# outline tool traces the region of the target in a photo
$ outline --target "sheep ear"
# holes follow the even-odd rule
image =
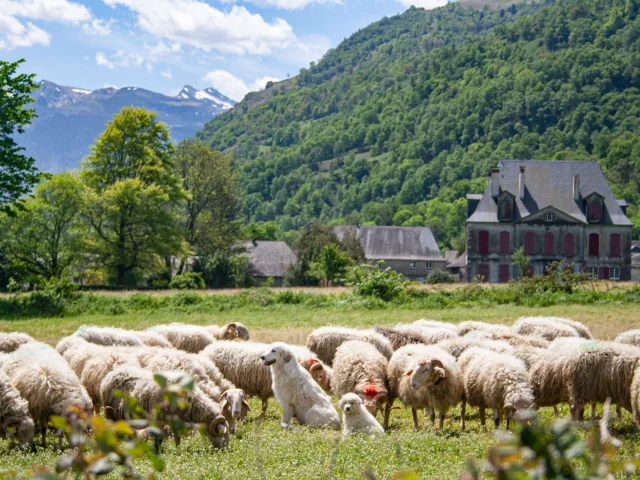
[[[246,400],[247,399],[243,399],[242,404],[243,402],[243,405],[246,409],[250,411],[251,409],[250,405],[249,404]]]
[[[223,398],[221,404],[221,408],[224,409],[228,406],[228,402],[226,398]]]
[[[446,378],[446,372],[443,368],[439,367],[435,367],[434,370],[439,377],[442,378]]]
[[[405,376],[411,376],[413,374],[414,370],[412,369],[408,371],[405,374]]]

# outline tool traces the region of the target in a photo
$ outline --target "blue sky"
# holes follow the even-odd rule
[[[400,13],[412,5],[430,8],[444,4],[447,0],[0,0],[0,60],[27,59],[23,70],[59,84],[89,89],[134,86],[174,95],[187,83],[199,89],[212,86],[238,101],[249,91],[261,88],[269,80],[286,78],[287,74],[294,75],[311,61],[317,61],[329,49],[359,29],[383,17]]]

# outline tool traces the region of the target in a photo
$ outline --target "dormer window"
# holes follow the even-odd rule
[[[499,220],[504,221],[508,221],[512,220],[513,214],[513,197],[507,194],[502,197],[499,201],[498,206],[498,214]]]
[[[551,212],[547,212],[544,214],[544,218],[545,222],[551,222],[555,220],[556,218],[556,217],[555,213]]]
[[[602,202],[602,198],[596,195],[587,200],[587,218],[589,222],[601,222],[603,213]]]

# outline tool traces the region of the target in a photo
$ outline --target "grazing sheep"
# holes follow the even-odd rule
[[[270,368],[274,395],[281,405],[282,409],[282,419],[281,424],[283,428],[289,428],[294,417],[300,424],[315,427],[329,426],[337,430],[340,426],[340,418],[331,403],[330,398],[314,380],[308,372],[296,361],[295,354],[286,344],[279,342],[273,344],[260,356],[265,365]]]
[[[82,325],[74,334],[74,335],[83,339],[90,343],[106,346],[118,345],[121,346],[130,346],[139,347],[143,346],[143,343],[139,337],[133,332],[118,328],[112,327],[101,327]]]
[[[159,420],[166,420],[171,415],[176,415],[183,421],[205,425],[205,433],[215,448],[223,448],[227,446],[229,441],[229,427],[219,405],[201,391],[195,383],[193,390],[185,392],[186,408],[174,407],[163,402],[162,387],[155,381],[153,372],[130,366],[122,366],[108,374],[103,381],[100,388],[101,398],[108,418],[114,420],[126,419],[127,415],[124,399],[118,397],[115,392],[120,391],[137,400],[139,404],[144,410],[149,411],[156,405],[162,403],[163,407],[159,413]],[[169,384],[177,383],[186,374],[182,372],[159,372],[166,378]]]
[[[216,340],[232,340],[239,339],[245,341],[249,341],[250,339],[248,328],[240,322],[232,322],[224,326],[212,325],[202,327],[209,332]]]
[[[481,425],[486,427],[485,408],[492,408],[496,428],[499,428],[503,414],[506,418],[506,428],[510,429],[510,422],[516,411],[533,408],[534,395],[529,383],[529,374],[523,362],[515,357],[486,350],[477,347],[466,350],[457,361],[463,374],[465,397],[470,406],[479,407]]]
[[[389,385],[389,397],[388,406],[392,405],[397,398],[406,406],[412,408],[414,426],[417,430],[419,426],[417,414],[417,409],[426,409],[433,410],[433,408],[427,388],[412,389],[411,384],[411,373],[421,360],[429,360],[434,351],[434,347],[421,344],[412,344],[399,349],[394,353],[389,362],[387,374]],[[384,425],[388,425],[390,412],[391,408],[386,408],[385,413]]]
[[[541,337],[549,341],[553,341],[557,338],[564,337],[579,337],[581,336],[575,328],[565,323],[556,321],[554,317],[521,317],[513,324],[513,331],[519,334],[524,335]]]
[[[400,331],[392,328],[376,327],[375,331],[388,339],[394,351],[404,346],[411,344],[418,344],[423,343],[423,336],[414,331]]]
[[[247,401],[245,392],[241,389],[236,388],[232,388],[223,392],[221,396],[221,404],[222,412],[228,423],[231,433],[235,433],[236,431],[237,422],[243,420],[251,409]]]
[[[577,331],[581,338],[589,340],[593,340],[594,338],[593,334],[590,331],[583,323],[575,321],[570,319],[559,317],[546,317],[552,319],[557,322],[567,325],[573,328]]]
[[[326,392],[331,392],[331,381],[333,374],[333,369],[325,364],[312,352],[307,347],[295,345],[289,345],[296,355],[300,364],[311,374],[314,379],[322,388]]]
[[[492,331],[486,331],[480,330],[472,331],[465,335],[465,338],[476,339],[486,339],[500,341],[504,341],[515,347],[518,347],[526,345],[539,348],[548,348],[549,342],[541,337],[536,337],[518,334],[506,326],[504,329],[496,329]]]
[[[369,433],[378,433],[384,432],[383,428],[373,415],[364,407],[362,398],[354,393],[348,393],[343,395],[339,402],[339,407],[342,412],[342,421],[344,425],[343,432],[343,436],[347,436],[358,432]]]
[[[52,348],[44,343],[36,342],[30,342],[22,345],[12,353],[6,355],[2,360],[2,368],[15,388],[20,392],[21,397],[28,402],[29,414],[38,426],[42,436],[42,444],[46,446],[46,435],[50,415],[64,415],[69,407],[74,405],[89,413],[94,409],[89,396],[76,375],[63,358]]]
[[[149,328],[146,331],[154,332],[163,336],[176,348],[191,353],[198,353],[217,340],[204,328],[200,326],[176,323],[166,325],[160,325]]]
[[[135,331],[136,336],[141,340],[144,345],[151,347],[155,347],[166,348],[168,349],[173,348],[173,345],[163,336],[154,332],[146,331]]]
[[[457,338],[446,340],[439,342],[436,346],[444,350],[457,359],[467,348],[478,347],[493,351],[500,353],[512,353],[515,349],[510,344],[504,341],[485,339],[476,339],[465,337],[457,337]]]
[[[28,402],[21,397],[20,393],[12,384],[9,378],[4,372],[0,370],[0,421],[1,429],[6,435],[10,429],[15,430],[15,436],[21,448],[25,448],[32,444],[34,436],[34,423],[29,415]]]
[[[413,363],[405,375],[409,375],[411,389],[415,391],[425,388],[429,397],[430,408],[432,412],[439,411],[439,429],[442,430],[446,413],[453,405],[460,404],[461,420],[461,430],[465,431],[465,410],[466,406],[461,372],[458,367],[454,356],[435,346],[428,349],[428,356],[424,356],[425,350],[418,361]]]
[[[428,319],[422,319],[415,321],[411,324],[415,325],[429,328],[444,329],[448,329],[454,332],[457,332],[457,328],[454,324],[446,322],[439,321]]]
[[[631,401],[633,417],[634,417],[636,431],[640,430],[640,368],[636,368],[636,369],[631,385]]]
[[[355,393],[361,398],[366,409],[375,417],[377,413],[388,400],[388,387],[387,376],[388,360],[372,345],[366,342],[358,341],[349,341],[343,343],[337,350],[334,359],[334,369],[332,381],[332,393],[339,398],[348,393]]]
[[[620,343],[630,345],[636,347],[640,347],[640,329],[633,329],[635,330],[630,330],[622,333],[617,336],[614,341]]]
[[[640,362],[640,349],[619,343],[590,341],[579,346],[567,354],[564,359],[563,371],[563,377],[569,396],[572,418],[576,420],[582,420],[584,406],[589,403],[596,402],[605,402],[608,398],[619,407],[632,411],[631,398],[631,389],[632,379]]]
[[[483,322],[475,321],[464,321],[457,325],[457,332],[460,336],[464,336],[471,332],[476,331],[493,332],[498,331],[504,332],[512,330],[508,327],[503,325],[491,324]]]
[[[458,334],[454,331],[448,328],[439,328],[427,327],[414,324],[397,324],[394,329],[401,331],[414,332],[420,335],[423,343],[429,345],[437,343],[441,341],[450,339],[457,338]]]
[[[367,342],[373,344],[388,360],[392,356],[393,350],[389,341],[382,335],[373,330],[360,330],[342,327],[330,326],[319,328],[311,332],[307,338],[307,347],[313,352],[318,355],[318,358],[327,365],[332,366],[334,356],[338,347],[346,341],[353,340],[358,340]]]
[[[75,335],[70,335],[72,336],[63,337],[57,344],[55,348],[58,353],[63,356],[68,350],[79,346],[88,344],[89,342]]]
[[[0,353],[10,353],[14,351],[23,344],[36,341],[32,337],[27,334],[18,332],[12,332],[8,333],[0,332]]]

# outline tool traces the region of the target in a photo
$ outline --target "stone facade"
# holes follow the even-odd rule
[[[437,261],[414,261],[394,259],[377,259],[383,261],[382,268],[386,268],[388,267],[395,271],[400,273],[409,280],[423,282],[431,272],[433,270],[444,270],[446,266],[446,262],[444,259]]]

